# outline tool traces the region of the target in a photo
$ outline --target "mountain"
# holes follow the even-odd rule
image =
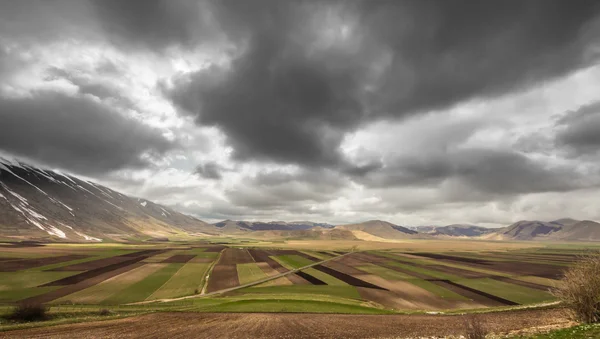
[[[560,231],[553,235],[557,237],[561,240],[574,241],[600,241],[600,223],[588,220],[584,220],[571,224],[567,225]]]
[[[216,233],[215,227],[195,218],[175,211],[169,208],[144,199],[130,197],[98,184],[56,171],[48,170],[0,157],[0,237],[11,239],[23,239],[77,241],[123,240],[131,238],[169,237],[199,233]]]
[[[356,224],[340,225],[336,226],[334,229],[351,231],[356,238],[364,240],[372,240],[377,241],[399,239],[414,238],[420,234],[416,231],[384,221],[378,220],[371,220],[365,222]]]
[[[531,240],[542,241],[546,240],[555,241],[600,241],[600,223],[588,220],[580,221],[574,219],[566,218],[548,222],[540,221],[519,221],[495,233],[484,235],[483,238],[501,240]]]
[[[260,222],[239,221],[226,220],[213,224],[213,225],[218,228],[221,233],[242,233],[252,231],[283,231],[306,230],[317,228],[330,229],[334,227],[333,225],[322,223],[318,223],[307,221],[302,221],[286,222],[282,221]]]
[[[453,225],[441,226],[421,226],[415,227],[416,231],[422,233],[426,233],[430,235],[437,236],[469,237],[476,237],[481,236],[487,234],[493,233],[499,230],[495,228],[489,228],[472,225],[464,224],[451,224]]]
[[[553,233],[561,230],[565,226],[557,222],[530,221],[524,220],[523,221],[519,221],[501,230],[494,234],[490,234],[490,238],[503,240],[507,239],[518,240],[534,240],[540,237],[546,237]]]

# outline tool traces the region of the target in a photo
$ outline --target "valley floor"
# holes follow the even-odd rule
[[[322,314],[226,313],[178,313],[155,313],[121,319],[101,321],[1,332],[0,338],[87,338],[91,337],[114,338],[204,338],[372,338],[395,338],[462,335],[464,326],[465,315],[361,315]],[[566,327],[572,324],[565,316],[562,309],[532,309],[486,313],[481,315],[483,321],[495,334],[506,334],[533,328],[557,328]]]

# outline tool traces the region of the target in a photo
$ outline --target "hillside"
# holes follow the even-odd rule
[[[234,234],[255,231],[284,231],[305,230],[309,230],[314,228],[329,229],[333,228],[335,226],[324,223],[318,223],[307,221],[298,221],[292,222],[278,221],[264,222],[260,221],[256,222],[224,220],[224,221],[212,224],[221,232],[227,234]]]
[[[402,239],[418,237],[420,234],[416,231],[384,221],[378,220],[372,220],[365,222],[356,224],[340,225],[335,227],[335,229],[351,231],[357,238],[365,240],[379,240],[386,239],[390,240],[397,239]]]
[[[15,161],[0,158],[0,236],[10,239],[23,239],[77,241],[123,240],[128,238],[171,237],[175,235],[208,232],[215,233],[215,227],[193,217],[179,213],[167,207],[142,199],[127,196],[104,186],[55,171],[39,168]]]
[[[426,233],[430,235],[437,236],[467,237],[476,237],[496,232],[500,229],[493,228],[489,228],[465,224],[451,224],[453,225],[441,226],[419,226],[414,228],[421,233]]]
[[[495,233],[485,235],[482,237],[486,239],[505,240],[529,240],[542,241],[546,240],[551,241],[600,241],[600,223],[588,220],[580,221],[568,218],[548,222],[540,221],[527,221],[525,220],[517,222]]]

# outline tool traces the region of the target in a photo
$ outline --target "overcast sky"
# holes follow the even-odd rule
[[[492,0],[259,1],[113,0],[24,0],[0,2],[0,150],[22,159],[83,176],[123,192],[162,203],[207,220],[308,220],[337,223],[382,219],[403,225],[470,223],[488,226],[504,225],[522,219],[550,220],[563,217],[600,220],[600,2],[596,0],[561,1],[547,0],[500,1]]]

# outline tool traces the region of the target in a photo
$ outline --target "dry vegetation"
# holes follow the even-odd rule
[[[586,323],[595,323],[600,321],[600,252],[596,252],[583,257],[569,269],[565,273],[564,277],[552,291],[555,296],[569,309],[576,320]]]

